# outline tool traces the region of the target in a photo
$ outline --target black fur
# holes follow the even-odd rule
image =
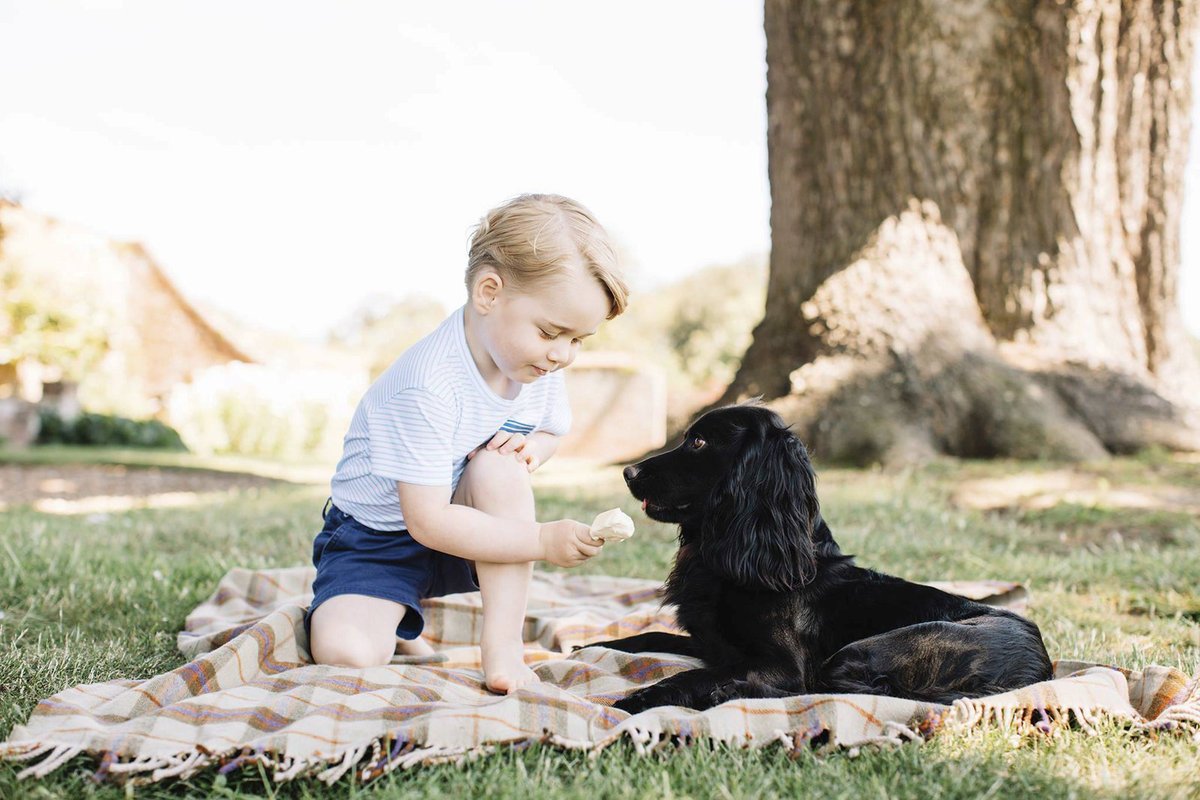
[[[1037,626],[1014,613],[855,566],[852,557],[841,553],[819,511],[813,471],[803,445],[772,411],[759,406],[741,405],[714,410],[695,421],[677,448],[624,469],[627,484],[652,519],[680,524],[677,559],[666,584],[666,601],[676,605],[678,621],[690,636],[651,633],[602,644],[625,652],[672,652],[698,656],[705,666],[667,678],[626,697],[615,706],[632,713],[663,704],[703,709],[737,697],[780,697],[816,692],[881,694],[946,703],[960,697],[983,696],[1051,678],[1051,665]]]

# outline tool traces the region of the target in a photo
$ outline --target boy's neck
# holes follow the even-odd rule
[[[512,399],[521,391],[520,383],[512,381],[502,374],[485,347],[480,330],[481,326],[479,318],[468,303],[464,308],[463,314],[464,322],[464,333],[469,351],[480,375],[488,386],[498,395],[507,399]]]

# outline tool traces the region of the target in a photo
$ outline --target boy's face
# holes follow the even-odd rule
[[[515,382],[529,383],[550,372],[564,368],[574,361],[583,340],[594,334],[611,310],[610,299],[602,284],[581,267],[571,267],[555,278],[532,290],[517,292],[505,285],[495,291],[485,292],[483,313],[485,345],[493,361],[504,376]]]

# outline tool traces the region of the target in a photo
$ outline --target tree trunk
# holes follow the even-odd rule
[[[1196,1],[1016,0],[766,0],[772,247],[766,314],[724,401],[761,394],[796,423],[819,454],[862,461],[932,454],[1092,457],[1152,445],[1200,450],[1195,398],[1200,397],[1200,373],[1177,311],[1180,215],[1190,104],[1189,78],[1197,16]]]

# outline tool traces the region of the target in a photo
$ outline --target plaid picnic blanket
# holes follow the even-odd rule
[[[894,743],[985,725],[1051,733],[1072,722],[1089,730],[1106,714],[1145,729],[1183,727],[1200,733],[1200,685],[1177,670],[1157,666],[1137,671],[1059,660],[1055,680],[988,698],[958,701],[949,706],[867,695],[821,695],[734,701],[703,712],[673,707],[652,709],[632,717],[611,707],[612,702],[637,687],[699,664],[689,657],[627,653],[579,645],[651,630],[677,631],[670,607],[661,607],[656,581],[535,572],[525,627],[527,658],[543,681],[508,697],[491,694],[483,688],[477,644],[481,614],[479,593],[452,595],[427,602],[427,636],[439,652],[431,657],[397,657],[388,665],[364,670],[312,665],[302,622],[314,572],[308,568],[251,571],[236,568],[224,577],[214,594],[189,615],[177,642],[189,663],[148,680],[118,680],[70,688],[41,702],[0,748],[0,757],[31,762],[20,776],[45,776],[82,752],[100,757],[97,778],[141,782],[188,776],[211,766],[226,772],[254,762],[263,763],[279,781],[310,774],[331,783],[354,768],[364,781],[397,768],[486,752],[498,746],[536,741],[597,752],[627,737],[639,753],[663,745],[709,739],[755,748],[777,742],[791,749]],[[1016,583],[980,582],[934,584],[981,600],[1019,608],[1026,594]]]

